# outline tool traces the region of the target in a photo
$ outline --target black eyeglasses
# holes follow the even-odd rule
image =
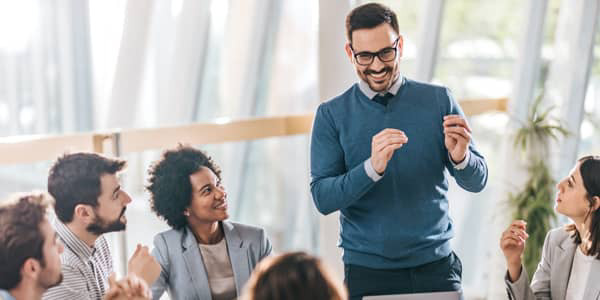
[[[375,55],[383,62],[388,62],[392,61],[396,58],[397,52],[397,44],[399,40],[399,36],[394,42],[392,47],[384,48],[377,52],[373,52],[363,51],[355,54],[351,44],[350,46],[357,64],[364,66],[370,65],[374,60]]]

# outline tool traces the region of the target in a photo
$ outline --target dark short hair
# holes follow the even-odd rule
[[[361,29],[369,29],[374,28],[384,23],[388,23],[398,35],[399,33],[399,27],[396,14],[388,7],[384,5],[376,3],[369,3],[362,5],[355,8],[346,16],[346,32],[348,41],[352,44],[352,35],[353,31]]]
[[[202,167],[206,167],[213,171],[219,180],[221,179],[221,172],[219,168],[207,154],[200,150],[187,146],[181,145],[174,149],[165,151],[159,160],[154,163],[149,169],[149,183],[146,187],[151,196],[150,200],[151,208],[157,216],[165,220],[169,226],[175,229],[180,229],[188,224],[183,212],[190,205],[193,190],[189,176],[199,171]]]
[[[43,194],[26,194],[28,195],[17,196],[16,200],[4,204],[0,208],[0,289],[9,290],[15,288],[21,280],[21,269],[26,260],[30,258],[38,259],[43,267],[45,264],[43,257],[44,236],[41,230],[41,225],[44,220],[49,198]]]
[[[260,262],[255,269],[245,288],[242,300],[301,300],[305,299],[318,300],[343,300],[347,298],[347,293],[341,281],[337,280],[331,272],[327,269],[319,258],[310,255],[303,252],[292,252],[273,257],[269,257]]]
[[[580,163],[579,168],[582,178],[583,184],[587,194],[587,199],[591,208],[594,204],[594,197],[600,197],[600,156],[584,156],[577,161]],[[587,217],[591,217],[591,226],[590,230],[591,236],[591,246],[587,254],[590,255],[595,256],[600,260],[600,209],[597,209]],[[574,234],[572,236],[576,244],[580,244],[582,240],[580,235],[573,223],[566,228]]]
[[[98,207],[98,198],[101,193],[101,176],[106,174],[113,175],[125,168],[126,162],[122,160],[109,158],[93,153],[74,153],[59,157],[49,171],[48,182],[48,192],[54,197],[55,201],[54,210],[59,220],[64,223],[72,222],[75,207],[80,204],[90,205],[93,207]]]

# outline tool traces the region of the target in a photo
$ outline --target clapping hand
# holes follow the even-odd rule
[[[144,280],[148,285],[152,285],[157,278],[160,274],[161,268],[159,264],[149,252],[148,246],[142,246],[138,244],[134,253],[130,259],[128,263],[128,273],[132,273],[136,275],[140,278]]]
[[[142,300],[146,300],[151,299],[151,292],[148,286],[144,280],[139,278],[135,274],[131,273],[121,280],[117,281],[114,273],[109,276],[109,289],[106,294],[103,298],[103,300],[122,300],[129,299]]]

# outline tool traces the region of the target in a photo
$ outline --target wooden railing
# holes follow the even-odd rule
[[[257,118],[214,123],[196,123],[187,125],[146,129],[111,130],[103,132],[70,134],[61,135],[21,136],[0,138],[0,165],[26,163],[48,160],[52,160],[66,152],[87,151],[99,153],[113,153],[117,152],[121,155],[127,153],[172,147],[178,143],[198,144],[214,144],[228,142],[241,141],[302,134],[308,134],[312,128],[313,114]],[[499,99],[484,99],[464,100],[460,102],[466,115],[475,115],[495,111],[506,112],[508,99]]]

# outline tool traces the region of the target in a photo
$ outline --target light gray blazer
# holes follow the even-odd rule
[[[153,299],[159,299],[167,289],[171,300],[188,299],[211,300],[211,293],[208,279],[198,244],[195,237],[189,228],[185,227],[179,230],[170,230],[157,234],[154,239],[154,247],[152,254],[161,266],[161,273],[159,277],[151,287]],[[272,246],[263,229],[256,227],[230,222],[223,220],[222,224],[234,275],[236,289],[239,296],[253,269],[260,260],[271,253]]]
[[[564,228],[557,228],[550,231],[547,235],[543,246],[543,250],[541,260],[534,275],[530,287],[527,273],[524,267],[519,278],[516,282],[512,283],[508,280],[508,273],[505,279],[509,299],[520,300],[547,299],[565,299],[566,293],[574,256],[577,247],[571,237],[571,233],[567,232]],[[600,300],[600,260],[595,259],[590,270],[583,299],[590,300]]]

